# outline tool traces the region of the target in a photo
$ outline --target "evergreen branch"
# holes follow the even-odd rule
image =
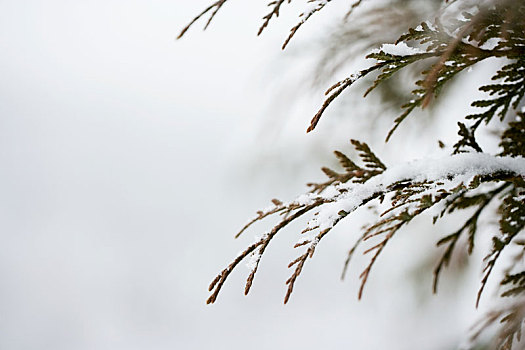
[[[294,266],[296,266],[294,271],[290,278],[285,282],[288,286],[285,296],[284,301],[284,305],[288,302],[293,290],[296,280],[301,273],[305,263],[308,258],[312,258],[315,251],[316,247],[319,242],[331,229],[331,227],[320,232],[310,243],[305,253],[297,258],[288,265],[288,269]]]
[[[279,16],[280,9],[283,3],[288,2],[286,3],[291,3],[291,0],[274,0],[276,1],[272,1],[267,5],[272,8],[271,9],[271,10],[268,14],[263,17],[263,23],[259,29],[259,30],[257,34],[259,36],[264,30],[268,25],[270,21],[274,16],[277,17]]]
[[[323,104],[314,117],[313,117],[307,130],[307,134],[313,130],[314,130],[327,107],[347,88],[351,86],[354,82],[363,77],[374,71],[383,67],[387,63],[379,63],[374,66],[370,67],[350,76],[350,77],[338,82],[330,87],[325,93],[327,97]]]
[[[483,271],[484,275],[481,282],[481,286],[478,292],[476,302],[476,306],[478,306],[483,291],[494,267],[504,248],[510,244],[516,236],[525,226],[525,202],[516,199],[517,188],[514,186],[507,194],[500,208],[502,215],[499,222],[500,224],[501,238],[495,236],[492,239],[493,244],[491,252],[485,257],[486,264]]]
[[[435,224],[436,223],[438,219],[442,218],[445,214],[446,213],[450,214],[454,209],[454,207],[455,203],[463,198],[468,191],[468,190],[464,185],[462,182],[458,187],[457,189],[452,189],[453,195],[448,198],[447,199],[444,204],[442,209],[441,212],[433,217],[433,224]]]
[[[252,266],[252,270],[247,279],[245,287],[245,295],[248,294],[253,282],[256,273],[259,265],[260,259],[265,251],[270,242],[277,233],[283,228],[291,222],[300,217],[311,210],[317,207],[321,203],[314,203],[304,208],[289,216],[284,219],[277,225],[263,238],[258,251],[258,257],[255,262],[254,266]]]
[[[308,183],[307,186],[312,187],[311,193],[322,193],[327,188],[332,185],[346,183],[351,180],[357,183],[363,183],[372,177],[381,173],[387,168],[374,153],[370,149],[366,143],[362,143],[356,140],[350,140],[354,147],[365,164],[364,168],[357,165],[346,156],[346,155],[339,151],[334,151],[334,152],[345,172],[341,174],[327,167],[320,168],[330,180],[323,183]]]
[[[356,250],[363,241],[365,237],[366,233],[365,231],[358,239],[354,244],[347,254],[347,256],[344,263],[343,268],[341,275],[341,280],[344,280],[349,265],[354,254]]]
[[[387,233],[382,241],[374,246],[365,251],[364,254],[368,254],[370,252],[375,251],[375,253],[367,266],[364,270],[359,277],[361,279],[361,283],[358,294],[358,299],[361,299],[367,281],[372,268],[378,257],[385,247],[389,241],[394,235],[405,223],[405,221],[400,221],[399,223],[384,231]]]
[[[518,111],[518,120],[508,124],[508,128],[502,134],[501,138],[500,147],[504,150],[498,155],[503,156],[525,156],[525,114]]]
[[[438,86],[438,78],[442,75],[442,71],[446,68],[445,64],[459,48],[463,38],[466,36],[467,32],[471,30],[485,13],[484,11],[479,11],[476,15],[471,18],[466,24],[462,26],[454,39],[449,42],[444,53],[440,55],[439,60],[433,67],[422,84],[426,90],[425,94],[425,98],[422,103],[422,108],[426,107],[430,101],[431,97]]]
[[[360,158],[361,157],[367,168],[382,171],[386,170],[386,167],[376,155],[374,154],[366,143],[359,142],[358,140],[351,140],[351,142],[359,153]]]
[[[451,191],[440,191],[434,198],[429,194],[420,194],[432,188],[431,184],[414,182],[410,183],[405,183],[402,184],[405,186],[401,192],[408,190],[405,194],[398,193],[393,197],[392,202],[393,206],[384,212],[381,216],[392,211],[403,208],[399,213],[390,216],[369,227],[363,236],[363,240],[367,240],[374,237],[385,234],[382,241],[363,253],[366,254],[375,250],[375,253],[367,266],[360,276],[362,280],[359,291],[358,298],[360,299],[372,268],[378,257],[387,244],[397,231],[407,224],[414,218],[455,192]],[[424,190],[418,190],[422,185],[430,185]],[[413,210],[411,212],[409,207],[415,203],[418,203]],[[390,187],[395,188],[399,184],[395,184]],[[395,205],[396,201],[402,202]],[[412,197],[419,195],[416,199]]]
[[[500,324],[504,324],[498,335],[499,339],[498,349],[505,350],[511,350],[515,339],[516,339],[518,343],[521,341],[521,333],[522,325],[524,321],[525,317],[525,309],[517,307],[501,319]]]
[[[209,286],[208,290],[213,292],[207,300],[207,305],[215,302],[217,298],[218,294],[227,278],[236,266],[246,257],[250,254],[258,247],[262,244],[262,241],[257,241],[259,242],[254,243],[248,247],[239,255],[235,258],[233,262],[218,275],[216,277]]]
[[[307,21],[317,12],[321,11],[331,0],[309,0],[309,3],[316,2],[318,3],[314,8],[307,12],[305,12],[301,13],[299,17],[302,17],[302,20],[291,29],[289,35],[286,39],[282,46],[283,51],[294,36],[300,27]]]
[[[344,18],[345,22],[350,17],[355,9],[360,6],[363,1],[364,0],[358,0],[354,1],[345,15]]]
[[[207,304],[214,303],[223,285],[227,278],[236,266],[250,254],[254,252],[259,247],[260,256],[264,252],[269,243],[278,232],[284,227],[291,222],[319,205],[319,203],[315,203],[303,208],[287,218],[284,219],[278,224],[267,234],[247,248],[235,258],[233,262],[220,273],[212,282],[209,287],[209,291],[214,291],[207,300]],[[258,265],[260,259],[258,259],[254,268],[248,277],[245,289],[245,294],[248,293],[253,281]]]
[[[509,350],[513,348],[514,339],[519,343],[521,340],[522,326],[525,319],[525,300],[521,297],[513,302],[504,305],[487,313],[484,320],[479,325],[477,330],[473,331],[470,337],[470,342],[472,343],[477,340],[485,329],[497,322],[500,326],[495,338],[493,340],[489,345],[489,348],[493,348],[499,350]]]
[[[322,115],[328,106],[347,88],[352,85],[355,81],[361,77],[360,74],[357,74],[338,82],[329,88],[324,94],[328,96],[321,107],[311,121],[309,126],[306,133],[308,133],[315,129]]]
[[[449,265],[453,252],[454,248],[462,233],[468,230],[468,255],[472,253],[474,246],[474,239],[477,228],[477,223],[482,212],[495,197],[512,184],[507,182],[486,194],[480,195],[472,201],[472,197],[467,197],[461,196],[460,198],[451,209],[449,213],[457,208],[464,209],[468,208],[474,205],[479,204],[478,208],[462,226],[462,227],[453,233],[448,235],[437,242],[436,246],[440,246],[446,243],[448,243],[447,247],[434,271],[433,286],[433,292],[437,294],[437,288],[441,269]]]
[[[428,161],[422,161],[387,169],[372,152],[366,144],[351,140],[366,164],[367,169],[375,169],[381,172],[361,183],[343,183],[331,185],[324,195],[309,194],[288,203],[274,202],[275,207],[259,214],[262,219],[268,213],[288,212],[289,214],[267,234],[246,249],[225,269],[217,277],[209,287],[213,292],[208,301],[214,302],[225,280],[241,260],[252,254],[251,272],[246,282],[245,293],[249,292],[262,255],[275,235],[288,224],[316,208],[316,212],[303,232],[319,230],[318,234],[312,239],[304,239],[294,247],[308,246],[305,252],[289,264],[296,269],[287,281],[288,287],[284,302],[288,301],[298,277],[301,273],[307,259],[312,257],[318,243],[335,226],[352,212],[373,200],[381,198],[391,194],[391,206],[395,209],[387,209],[383,214],[390,214],[367,229],[350,252],[345,268],[348,266],[349,259],[359,243],[382,235],[382,240],[363,253],[374,253],[368,265],[361,275],[361,285],[358,296],[361,297],[370,273],[378,257],[390,240],[400,228],[425,211],[444,199],[467,188],[458,185],[469,179],[473,181],[469,188],[471,190],[485,182],[506,181],[502,186],[492,192],[465,226],[466,227],[477,221],[482,209],[488,204],[488,199],[493,197],[515,178],[520,178],[525,175],[522,158],[493,157],[482,154],[461,154],[435,163],[443,167],[441,172],[434,172],[431,178],[421,178],[422,170],[429,167]],[[358,166],[340,153],[338,159],[351,170]],[[471,203],[479,203],[479,199],[470,199]],[[462,204],[456,203],[455,207],[460,208]]]
[[[219,0],[214,3],[204,10],[191,21],[187,26],[183,28],[177,38],[178,39],[182,38],[186,32],[190,29],[190,27],[202,17],[209,12],[211,12],[211,14],[208,20],[205,25],[204,30],[206,30],[213,19],[222,6],[226,3],[227,0]]]
[[[466,127],[464,123],[458,122],[459,129],[458,134],[461,138],[454,146],[454,152],[455,154],[463,152],[467,152],[462,148],[466,147],[470,147],[477,152],[483,152],[476,140],[474,132],[475,132],[475,129],[469,128]]]
[[[291,206],[284,206],[282,202],[276,199],[272,199],[272,202],[275,206],[265,210],[261,210],[257,211],[257,216],[250,220],[234,237],[237,238],[254,223],[263,219],[266,217],[276,213],[283,212],[287,213],[293,210],[299,209],[304,206],[298,204]]]

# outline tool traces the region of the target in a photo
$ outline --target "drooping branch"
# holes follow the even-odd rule
[[[282,5],[286,2],[291,4],[291,0],[274,0],[269,3],[268,6],[271,7],[271,11],[266,15],[263,18],[263,23],[259,29],[257,35],[260,35],[268,25],[270,21],[273,17],[278,17],[280,13],[280,9]]]
[[[183,28],[177,38],[178,39],[182,38],[186,32],[190,29],[191,26],[195,23],[202,17],[209,12],[211,12],[211,14],[208,20],[205,25],[204,30],[206,30],[213,19],[217,13],[221,8],[228,0],[218,0],[204,10],[198,15],[187,25]]]
[[[301,26],[307,21],[316,13],[322,10],[331,0],[310,0],[310,2],[315,3],[313,7],[308,11],[301,13],[300,17],[302,17],[301,21],[292,28],[289,35],[282,46],[283,51],[294,36]]]
[[[289,299],[295,283],[302,270],[307,259],[312,257],[319,242],[340,222],[358,208],[374,200],[390,196],[391,208],[385,211],[381,220],[368,228],[357,242],[362,244],[375,237],[383,236],[379,242],[365,250],[365,254],[374,252],[369,264],[361,275],[360,298],[374,264],[386,245],[400,228],[406,225],[415,217],[452,195],[459,193],[467,193],[485,182],[503,182],[497,190],[493,190],[474,215],[462,228],[459,232],[475,224],[481,212],[492,198],[514,181],[525,178],[525,160],[521,157],[498,157],[478,153],[460,154],[437,159],[425,159],[387,168],[366,144],[353,141],[354,145],[360,152],[366,167],[362,168],[339,152],[337,157],[348,172],[353,173],[360,168],[362,174],[366,171],[380,171],[362,181],[362,177],[349,177],[346,182],[333,181],[318,193],[307,193],[288,203],[273,200],[275,207],[260,211],[257,217],[244,227],[241,232],[248,228],[254,222],[273,214],[288,213],[272,230],[247,248],[225,269],[220,273],[210,286],[213,292],[207,302],[213,303],[227,277],[240,262],[251,254],[250,273],[247,279],[245,294],[250,290],[262,256],[270,242],[280,230],[297,219],[315,210],[303,233],[319,232],[311,238],[303,238],[294,247],[308,246],[302,254],[288,266],[296,268],[287,282],[288,287],[285,299],[285,304]],[[351,251],[350,256],[355,251],[357,244]]]

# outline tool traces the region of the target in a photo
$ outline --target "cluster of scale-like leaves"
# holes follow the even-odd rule
[[[472,106],[486,109],[481,113],[471,114],[466,117],[473,121],[468,132],[472,135],[482,122],[489,123],[496,115],[500,120],[504,120],[510,108],[517,109],[525,93],[525,56],[516,59],[511,63],[504,66],[491,78],[498,83],[481,86],[480,90],[489,94],[490,98],[482,100],[473,101]],[[458,150],[462,145],[467,145],[466,137],[463,137],[456,146]]]
[[[311,192],[320,193],[326,189],[329,186],[339,183],[345,183],[351,180],[356,183],[363,183],[372,177],[377,175],[384,171],[386,167],[381,161],[370,149],[368,145],[357,140],[351,140],[351,142],[355,148],[363,162],[363,166],[360,166],[355,163],[343,153],[339,151],[333,151],[336,157],[344,171],[341,173],[326,167],[320,168],[328,178],[327,182],[317,183],[308,183],[307,185],[312,188]]]
[[[367,56],[386,64],[367,93],[401,69],[417,61],[435,56],[438,59],[422,72],[423,77],[415,83],[418,87],[412,91],[413,98],[401,107],[406,110],[395,121],[394,127],[388,135],[387,140],[397,126],[417,107],[425,107],[438,96],[447,83],[459,73],[481,61],[491,57],[504,57],[514,61],[500,69],[493,79],[499,83],[482,86],[480,90],[497,97],[493,99],[475,101],[471,104],[475,107],[484,107],[489,109],[483,113],[470,115],[466,118],[475,120],[475,124],[467,128],[460,124],[461,141],[456,145],[456,152],[468,145],[480,152],[476,146],[474,132],[482,121],[488,124],[496,112],[502,120],[510,107],[516,108],[525,93],[524,76],[523,17],[507,16],[514,7],[507,2],[480,11],[475,15],[464,13],[465,19],[454,21],[446,27],[437,19],[432,25],[425,22],[400,37],[397,42],[410,43],[424,49],[426,54],[393,55],[382,51]],[[493,49],[482,48],[490,39],[498,42]],[[487,20],[491,25],[488,31],[481,31],[487,24]],[[508,28],[514,20],[512,29]],[[524,6],[518,6],[521,11],[523,10]]]
[[[471,42],[476,43],[478,57],[488,57],[503,58],[509,61],[491,78],[495,83],[482,86],[478,89],[488,94],[487,98],[472,102],[473,107],[485,109],[483,112],[470,114],[465,118],[471,121],[468,127],[464,126],[459,130],[460,139],[455,146],[455,153],[471,148],[481,151],[474,146],[472,141],[475,137],[475,132],[482,123],[488,124],[495,117],[504,120],[510,110],[517,109],[525,93],[525,6],[524,2],[506,1],[500,1],[487,8],[477,16],[469,16],[472,28],[467,38]]]
[[[523,35],[523,19],[525,15],[525,6],[521,1],[507,0],[503,0],[490,3],[483,9],[477,17],[464,11],[463,15],[468,22],[472,23],[472,28],[468,36],[468,40],[477,42],[478,46],[482,47],[491,40],[496,39],[497,43],[493,49],[498,50],[508,49],[512,50],[517,47],[525,45],[525,41]]]
[[[522,178],[515,178],[513,182],[513,191],[506,196],[500,208],[501,217],[500,222],[500,229],[503,237],[494,242],[494,248],[499,248],[501,244],[509,241],[525,228],[525,180]],[[502,133],[500,146],[503,150],[501,156],[525,157],[525,127],[524,114],[518,111],[517,116],[517,120],[509,123],[507,129]],[[525,285],[520,277],[525,271],[518,273],[507,275],[501,284],[505,286],[513,286],[504,292],[502,296],[510,296],[525,293]]]
[[[523,199],[519,200],[519,193],[525,190],[523,178],[507,192],[499,210],[501,215],[499,222],[500,230],[500,235],[493,237],[492,249],[485,259],[486,263],[485,270],[485,274],[482,283],[482,287],[486,284],[487,279],[497,260],[501,255],[504,249],[513,243],[519,245],[522,250],[520,256],[523,257],[525,247],[521,241],[514,241],[518,235],[525,228],[525,204]],[[521,331],[522,325],[525,319],[525,306],[522,304],[525,299],[525,270],[509,273],[500,282],[503,289],[502,297],[515,299],[514,306],[500,311],[499,319],[501,326],[498,332],[498,336],[497,349],[511,349],[515,339],[518,343],[521,339]],[[519,261],[515,261],[515,265],[519,265]]]
[[[394,126],[387,135],[387,141],[397,127],[418,107],[426,107],[433,99],[437,98],[447,83],[459,73],[483,60],[494,56],[493,51],[480,49],[479,45],[469,40],[471,22],[467,20],[457,21],[443,25],[438,17],[433,23],[423,22],[415,28],[411,28],[396,41],[394,45],[409,44],[410,50],[404,53],[392,52],[386,49],[380,49],[369,54],[367,58],[377,60],[375,65],[354,75],[359,79],[375,71],[380,71],[370,87],[365,91],[365,96],[381,84],[387,81],[404,68],[408,67],[420,62],[424,62],[428,59],[433,59],[421,73],[423,77],[415,82],[417,87],[413,90],[411,99],[401,106],[405,111],[394,120]],[[327,91],[328,99],[314,118],[308,131],[312,130],[317,124],[327,105],[345,89],[349,87],[356,79],[347,78],[337,84],[337,89],[331,89]],[[486,12],[480,12],[480,16]]]
[[[500,310],[494,311],[487,316],[488,324],[499,321],[500,325],[497,338],[494,345],[496,349],[507,350],[511,349],[514,343],[521,341],[522,324],[525,320],[525,270],[520,269],[521,261],[525,256],[525,242],[518,238],[525,228],[525,180],[521,177],[508,177],[507,182],[491,192],[503,195],[498,212],[500,216],[499,223],[499,233],[492,238],[492,248],[485,258],[484,274],[480,291],[478,293],[478,301],[491,273],[504,250],[511,245],[518,245],[520,252],[514,259],[500,283],[502,290],[501,297],[510,298],[516,300]],[[503,150],[500,154],[502,156],[523,157],[525,153],[525,123],[523,119],[523,113],[518,112],[517,120],[509,123],[507,129],[502,133],[500,145]]]
[[[525,115],[522,113],[518,113],[518,120],[508,124],[508,127],[502,135],[500,145],[504,150],[499,154],[502,156],[520,156],[525,157]]]
[[[467,115],[465,119],[473,121],[470,125],[460,124],[459,135],[460,139],[455,146],[455,154],[471,149],[482,151],[475,139],[475,132],[482,122],[489,123],[496,114],[503,121],[510,108],[516,109],[525,93],[525,4],[511,1],[498,1],[471,13],[464,12],[461,19],[449,20],[445,26],[438,17],[432,23],[424,22],[415,28],[411,28],[394,43],[408,45],[411,50],[404,53],[382,49],[371,53],[366,57],[376,60],[376,64],[340,82],[327,91],[327,99],[312,121],[308,131],[313,130],[329,104],[356,80],[379,70],[379,74],[365,93],[367,95],[378,86],[393,77],[399,71],[416,63],[432,59],[422,72],[422,78],[415,82],[417,87],[413,90],[411,99],[401,106],[405,111],[394,120],[394,125],[387,136],[387,140],[391,137],[396,128],[418,107],[424,108],[439,96],[444,87],[461,72],[488,58],[503,58],[509,60],[492,78],[496,83],[483,86],[479,89],[488,94],[489,98],[472,102],[472,107],[486,108],[485,112]]]
[[[408,224],[415,218],[457,191],[459,187],[448,189],[442,187],[436,193],[433,189],[445,185],[439,182],[406,180],[392,183],[380,198],[382,202],[387,194],[390,194],[390,208],[381,213],[380,220],[368,226],[356,244],[350,250],[344,266],[343,275],[346,271],[351,258],[360,243],[376,238],[380,240],[364,251],[364,254],[373,253],[372,257],[360,276],[361,282],[358,297],[361,298],[364,288],[375,262],[388,243],[400,229]]]
[[[353,254],[361,244],[376,241],[363,252],[371,255],[369,263],[360,275],[361,285],[359,292],[360,298],[375,262],[388,243],[400,229],[408,224],[416,217],[438,204],[444,203],[441,215],[471,208],[477,209],[457,231],[439,240],[438,245],[447,244],[446,250],[435,272],[435,287],[441,268],[449,263],[455,245],[462,234],[467,232],[469,244],[469,253],[473,251],[475,235],[480,215],[490,202],[513,186],[513,177],[504,172],[500,173],[496,173],[470,177],[468,187],[462,183],[452,186],[453,182],[446,182],[454,178],[432,181],[409,178],[387,183],[360,199],[357,208],[371,202],[389,202],[389,207],[382,212],[378,221],[368,226],[350,250],[344,266],[344,274]],[[289,223],[314,211],[312,222],[324,206],[335,202],[340,198],[344,198],[361,185],[366,186],[375,177],[383,174],[387,169],[383,162],[371,151],[367,144],[352,139],[363,165],[359,165],[341,152],[335,151],[343,172],[322,168],[329,181],[318,184],[310,184],[312,190],[308,200],[301,199],[286,203],[273,199],[273,207],[262,211],[241,230],[241,234],[255,222],[263,219],[270,215],[282,215],[282,220],[243,252],[226,268],[217,277],[210,286],[212,293],[209,302],[214,302],[225,280],[237,265],[245,258],[251,257],[251,271],[247,279],[245,294],[250,290],[262,256],[271,241]],[[336,225],[351,213],[341,209],[334,218],[331,226],[309,225],[302,233],[317,231],[315,235],[301,240],[293,247],[297,248],[306,246],[305,251],[289,264],[289,268],[295,268],[287,282],[288,288],[285,298],[286,303],[307,260],[312,257],[318,244],[332,229]],[[489,191],[482,185],[492,182],[501,182],[496,188],[490,187]],[[487,263],[491,271],[497,257]],[[483,281],[483,287],[490,273],[489,270]],[[331,194],[323,197],[325,191]]]
[[[409,66],[426,59],[440,56],[444,51],[450,41],[450,37],[441,26],[437,20],[437,27],[426,22],[421,23],[418,27],[409,29],[408,33],[403,35],[397,40],[395,44],[410,42],[417,44],[420,50],[416,50],[410,51],[406,54],[391,53],[386,50],[381,49],[371,53],[365,57],[378,61],[375,65],[369,69],[361,71],[357,76],[361,78],[378,69],[379,73],[370,87],[366,90],[365,95],[366,96],[377,87],[388,80],[401,70]],[[402,106],[405,110],[394,122],[394,126],[387,136],[387,141],[397,127],[415,108],[422,105],[425,99],[427,90],[424,87],[424,80],[416,82],[418,88],[412,91],[412,99]],[[344,89],[351,85],[344,85],[339,89],[338,94]],[[316,125],[319,119],[316,114],[315,122],[309,129]],[[330,95],[327,101],[331,103]],[[319,112],[324,112],[324,107]],[[429,70],[423,73],[429,73]]]
[[[268,232],[238,255],[232,263],[219,274],[209,287],[212,293],[207,303],[213,303],[228,276],[241,261],[248,257],[252,258],[251,271],[246,281],[245,294],[249,292],[259,265],[260,260],[268,245],[281,230],[291,222],[303,216],[327,203],[333,202],[332,198],[320,196],[307,202],[295,201],[284,203],[276,199],[272,199],[273,206],[263,211],[259,211],[256,217],[248,222],[236,236],[236,238],[254,223],[272,215],[282,214],[282,220]],[[333,187],[347,182],[364,183],[373,177],[382,173],[387,168],[376,155],[372,152],[367,144],[354,140],[350,140],[362,161],[363,165],[358,165],[341,152],[335,151],[336,156],[344,170],[343,174],[326,168],[322,168],[328,178],[328,182],[317,184],[309,184],[312,189],[311,193],[321,193],[329,187]],[[295,248],[307,246],[305,252],[289,264],[289,268],[294,267],[293,273],[287,281],[288,288],[285,299],[285,304],[291,295],[296,280],[301,273],[306,260],[312,257],[318,242],[332,229],[328,228],[320,231],[314,238],[306,238],[296,244]],[[348,214],[340,211],[336,220],[338,222]],[[377,197],[377,193],[362,202],[364,203]],[[318,227],[303,230],[303,233],[317,229]]]

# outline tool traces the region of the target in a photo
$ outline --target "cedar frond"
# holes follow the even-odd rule
[[[512,184],[510,183],[505,183],[494,190],[493,190],[485,194],[481,194],[471,197],[465,196],[465,192],[464,192],[454,200],[453,204],[449,206],[449,214],[456,209],[466,209],[476,205],[478,205],[477,209],[471,216],[462,226],[462,227],[453,233],[446,236],[437,242],[436,246],[440,246],[447,243],[447,247],[434,271],[433,288],[433,292],[437,294],[437,289],[440,273],[442,268],[447,266],[450,262],[454,248],[462,233],[466,231],[468,234],[468,254],[470,255],[474,248],[474,240],[477,229],[477,224],[481,214],[491,201]]]
[[[286,3],[291,3],[291,0],[274,0],[276,1],[271,1],[268,5],[268,7],[271,7],[271,11],[266,15],[263,18],[263,23],[259,29],[258,34],[257,32],[258,37],[264,30],[268,25],[270,21],[274,16],[277,17],[279,16],[279,12],[281,7],[283,3],[288,2]]]
[[[339,151],[334,151],[335,155],[344,169],[345,173],[339,173],[327,167],[322,167],[321,169],[329,179],[329,180],[323,183],[308,183],[307,186],[312,187],[311,193],[322,193],[327,188],[332,185],[346,183],[350,181],[357,183],[363,183],[372,177],[378,175],[384,171],[386,167],[369,148],[367,144],[354,140],[350,140],[356,150],[364,163],[364,167],[360,167],[351,160],[343,153]]]
[[[452,164],[459,165],[465,163],[465,170],[458,169],[446,171],[437,178],[422,180],[416,177],[421,175],[416,162],[410,166],[416,178],[405,175],[397,180],[393,179],[391,174],[403,174],[395,169],[388,169],[369,148],[365,143],[351,140],[365,164],[365,168],[361,168],[340,152],[336,154],[346,170],[360,169],[366,172],[376,171],[375,175],[366,177],[362,182],[335,183],[324,188],[327,194],[308,194],[288,203],[273,201],[275,207],[260,212],[258,218],[284,212],[288,213],[274,228],[237,257],[214,281],[210,287],[214,291],[209,301],[214,302],[222,285],[235,266],[252,253],[251,271],[246,282],[245,293],[249,292],[261,258],[272,239],[283,228],[295,220],[316,209],[304,232],[319,231],[313,238],[303,238],[295,247],[307,246],[306,251],[296,259],[290,263],[289,267],[296,267],[287,282],[288,287],[284,302],[288,300],[307,259],[312,257],[319,241],[327,235],[335,226],[352,212],[372,201],[388,196],[392,207],[383,213],[384,217],[376,223],[369,226],[351,250],[345,264],[345,271],[349,260],[359,243],[381,237],[380,242],[365,250],[365,254],[374,253],[368,265],[361,275],[361,284],[359,295],[361,297],[372,268],[380,254],[399,229],[411,222],[411,220],[438,203],[452,196],[453,200],[446,204],[450,210],[478,205],[478,210],[455,235],[439,242],[441,244],[455,239],[463,230],[468,229],[472,249],[476,222],[481,212],[495,196],[506,188],[514,185],[513,179],[523,175],[514,173],[511,164],[519,164],[520,159],[506,158],[506,162],[511,168],[474,175],[462,174],[471,167],[472,160],[476,159],[483,164],[490,160],[475,154],[464,154],[453,156]],[[502,185],[488,194],[483,200],[475,196],[468,197],[463,194],[478,188],[484,182],[504,181]],[[330,177],[338,177],[339,174],[325,169],[325,173]],[[352,205],[344,206],[337,202],[351,201]],[[503,164],[493,158],[493,164]],[[336,210],[330,209],[330,205],[340,208]],[[464,182],[470,182],[469,187],[463,186]],[[391,182],[383,183],[382,178]],[[449,245],[450,255],[453,247]],[[463,158],[463,162],[454,161]],[[361,188],[368,186],[367,191]],[[522,215],[520,211],[514,215]],[[445,258],[443,264],[449,259]]]
[[[341,280],[344,280],[348,267],[355,252],[364,239],[366,234],[366,232],[365,231],[358,239],[354,244],[347,254],[347,256],[344,263],[343,268],[341,275]]]
[[[366,143],[359,142],[358,140],[351,140],[351,142],[359,153],[359,155],[362,159],[366,167],[370,169],[383,171],[387,168],[375,154],[374,154]]]
[[[285,218],[278,224],[265,236],[260,245],[258,253],[259,257],[252,268],[252,270],[248,277],[245,288],[245,294],[248,294],[253,282],[254,277],[259,265],[260,258],[264,253],[266,249],[270,242],[277,233],[283,228],[291,222],[300,217],[311,210],[317,207],[320,203],[315,203],[308,206]]]
[[[476,306],[478,305],[483,291],[494,267],[504,248],[510,244],[516,236],[525,226],[525,203],[517,199],[517,190],[514,186],[506,195],[500,207],[500,211],[502,214],[499,224],[500,224],[501,237],[494,236],[492,239],[493,244],[490,252],[485,258],[486,264],[483,270],[484,274],[476,301]]]
[[[370,252],[375,251],[375,253],[371,259],[369,263],[365,269],[359,277],[361,279],[361,283],[358,294],[358,299],[361,299],[367,281],[372,268],[378,257],[388,242],[404,223],[405,222],[401,222],[384,231],[387,233],[382,241],[374,246],[365,251],[364,254],[366,254]]]
[[[310,11],[301,13],[299,17],[302,17],[301,21],[292,28],[289,35],[285,41],[282,46],[283,51],[284,50],[290,41],[301,26],[312,16],[317,12],[321,11],[331,0],[309,0],[309,3],[312,3],[317,2],[316,6],[312,9]]]
[[[288,302],[293,290],[296,280],[301,273],[305,263],[308,258],[312,258],[316,247],[319,242],[331,229],[327,229],[320,232],[310,243],[305,253],[300,256],[290,263],[287,268],[290,268],[296,265],[294,272],[286,282],[288,286],[286,294],[284,300],[284,305]]]
[[[222,6],[228,1],[226,0],[219,0],[214,3],[204,10],[191,21],[187,26],[183,28],[177,38],[178,39],[182,38],[186,32],[190,29],[190,27],[202,17],[209,12],[211,12],[211,14],[208,20],[205,25],[204,30],[206,30],[213,19]]]
[[[502,156],[525,156],[525,113],[517,112],[518,120],[508,124],[508,128],[504,132],[501,137],[500,147],[504,150],[499,154]]]
[[[360,72],[351,75],[347,78],[336,83],[329,88],[324,94],[328,96],[321,107],[316,114],[312,119],[308,128],[306,133],[308,133],[314,130],[322,116],[324,112],[331,103],[345,90],[349,87],[356,81],[361,78],[378,69],[382,68],[387,63],[379,63],[369,68],[360,71]]]

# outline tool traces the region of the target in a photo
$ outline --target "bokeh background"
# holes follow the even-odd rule
[[[415,122],[400,131],[400,136],[387,146],[382,142],[395,114],[388,112],[386,123],[370,117],[379,113],[377,100],[351,99],[335,104],[313,134],[303,132],[322,100],[327,84],[313,85],[324,29],[332,28],[341,8],[329,9],[302,29],[284,53],[279,48],[302,8],[290,4],[258,39],[255,34],[267,9],[264,2],[241,1],[228,3],[205,33],[200,22],[181,40],[174,40],[182,27],[211,1],[136,0],[44,1],[0,1],[0,349],[299,349],[448,349],[460,343],[475,317],[474,300],[480,266],[472,266],[473,274],[443,277],[439,295],[431,295],[432,268],[440,252],[428,253],[440,236],[428,228],[430,220],[418,222],[395,240],[378,262],[361,301],[357,302],[358,275],[367,259],[358,258],[344,283],[338,279],[347,253],[362,224],[373,217],[363,211],[336,230],[306,266],[288,306],[283,305],[288,262],[299,253],[291,248],[302,226],[292,224],[273,245],[264,258],[250,296],[243,296],[243,280],[249,270],[242,265],[230,278],[215,305],[205,305],[208,283],[237,253],[273,222],[258,224],[241,239],[233,240],[234,233],[260,208],[267,206],[271,198],[290,199],[304,191],[306,182],[323,179],[319,167],[335,164],[330,152],[335,148],[351,152],[347,139],[356,137],[368,142],[391,163],[406,156],[409,148],[416,158],[438,150],[435,139],[455,139],[441,123],[431,124],[434,137],[429,141],[419,136],[430,124]],[[453,90],[446,105],[433,112],[450,117],[452,107],[468,105],[469,99]],[[446,222],[439,233],[448,233],[456,226]],[[409,140],[420,140],[417,147],[407,147]]]

